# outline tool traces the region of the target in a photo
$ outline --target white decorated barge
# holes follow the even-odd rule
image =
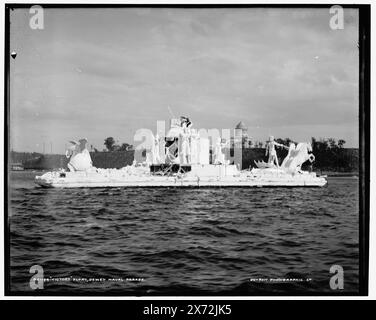
[[[46,173],[35,177],[35,183],[42,187],[65,188],[120,187],[150,187],[154,188],[165,187],[302,187],[322,187],[326,185],[327,181],[325,176],[318,176],[313,172],[304,171],[300,168],[305,161],[314,162],[314,157],[309,143],[290,144],[290,146],[283,146],[274,141],[273,137],[269,138],[266,149],[269,156],[268,162],[259,161],[255,162],[257,168],[240,170],[241,163],[227,159],[224,150],[226,144],[221,138],[217,138],[215,143],[210,149],[210,139],[194,129],[188,118],[182,117],[172,120],[170,129],[165,137],[151,136],[150,145],[145,159],[141,162],[134,161],[133,164],[120,169],[102,169],[93,167],[89,153],[86,147],[87,139],[82,139],[78,142],[72,141],[73,146],[68,150],[67,155],[70,159],[67,170],[63,169]],[[285,147],[289,153],[279,166],[275,147]]]

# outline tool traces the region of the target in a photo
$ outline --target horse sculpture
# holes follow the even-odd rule
[[[295,143],[291,143],[289,149],[288,154],[282,163],[281,168],[286,171],[292,173],[297,172],[295,171],[301,170],[301,167],[304,162],[308,161],[312,162],[315,161],[315,156],[310,152],[312,152],[312,148],[311,143],[308,142],[304,143],[300,143],[295,147]]]
[[[302,164],[307,161],[307,160],[311,162],[315,161],[315,157],[312,153],[312,145],[308,142],[298,143],[296,147],[294,143],[290,144],[287,155],[281,164],[280,169],[290,173],[294,173],[301,169]],[[266,163],[263,161],[254,161],[258,168],[278,168],[274,163]]]

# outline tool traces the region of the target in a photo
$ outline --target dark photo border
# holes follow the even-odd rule
[[[370,189],[370,56],[370,15],[371,5],[340,5],[344,8],[359,9],[359,293],[343,293],[334,291],[329,293],[312,292],[291,294],[301,296],[352,296],[357,295],[364,296],[368,295],[369,275],[369,221],[370,215],[369,211]],[[9,162],[10,146],[10,102],[11,98],[10,91],[10,11],[19,8],[27,9],[36,4],[10,4],[5,4],[5,39],[4,62],[5,71],[4,78],[4,196],[4,282],[5,286],[4,291],[6,296],[123,296],[118,293],[77,293],[73,291],[63,291],[58,294],[39,290],[27,292],[12,291],[10,275],[10,252],[9,197],[9,178],[10,166]],[[326,4],[281,4],[277,5],[273,4],[223,4],[219,5],[197,4],[134,4],[130,5],[124,4],[53,4],[41,3],[42,8],[72,8],[88,8],[92,9],[109,8],[203,8],[216,8],[325,8],[329,9],[332,5]],[[271,292],[267,294],[259,293],[247,295],[248,296],[280,296],[280,293],[275,294]],[[182,293],[176,292],[177,296],[202,296],[196,294]],[[170,295],[163,294],[156,296],[161,297]],[[281,294],[286,297],[290,294]]]

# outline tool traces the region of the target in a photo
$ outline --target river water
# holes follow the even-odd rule
[[[266,188],[148,189],[105,188],[91,189],[46,189],[34,186],[33,179],[38,172],[11,172],[9,192],[10,259],[11,293],[38,293],[30,288],[30,266],[40,265],[44,280],[43,287],[38,292],[45,294],[62,294],[169,295],[246,295],[269,294],[319,294],[332,292],[329,285],[331,274],[329,270],[332,265],[340,265],[344,271],[344,293],[354,293],[358,292],[358,264],[359,260],[358,235],[358,177],[330,178],[326,188]]]

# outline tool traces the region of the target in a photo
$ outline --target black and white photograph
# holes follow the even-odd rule
[[[5,294],[9,296],[231,296],[347,296],[368,295],[369,157],[369,39],[370,7],[366,5],[193,5],[7,4],[5,8],[5,173]],[[232,312],[229,307],[213,311],[225,314]]]

